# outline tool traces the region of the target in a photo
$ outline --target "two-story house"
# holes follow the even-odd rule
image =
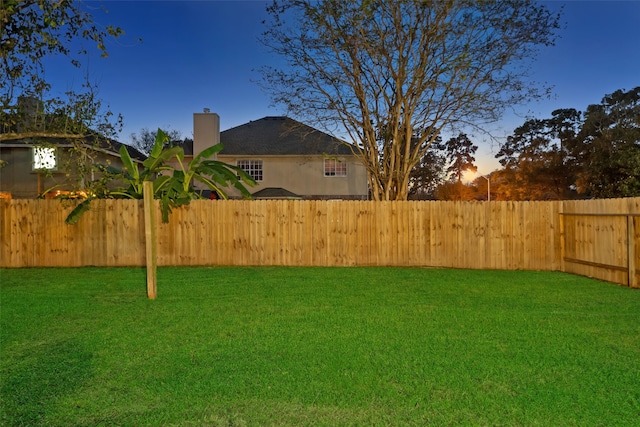
[[[217,133],[219,126],[219,115],[206,111],[194,114],[194,135],[193,150],[197,153],[203,149],[220,141],[225,148],[216,156],[218,160],[241,167],[255,179],[257,186],[251,189],[255,199],[367,199],[368,191],[366,170],[354,155],[349,145],[340,140],[309,126],[287,117],[266,117]],[[230,189],[230,197],[239,197],[239,193]],[[190,155],[190,147],[185,147],[185,153]]]

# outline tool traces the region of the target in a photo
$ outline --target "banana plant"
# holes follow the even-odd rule
[[[90,207],[92,200],[99,198],[120,198],[143,199],[143,182],[152,180],[154,198],[160,200],[162,221],[166,223],[173,208],[190,203],[191,200],[201,198],[201,192],[193,186],[196,181],[205,185],[209,190],[214,191],[224,199],[228,198],[225,188],[232,184],[246,198],[252,197],[245,185],[254,186],[256,182],[241,168],[218,161],[208,159],[223,149],[223,144],[217,144],[204,150],[185,165],[183,148],[179,146],[165,147],[170,136],[159,128],[154,145],[149,156],[142,164],[142,169],[132,160],[125,146],[121,146],[119,150],[123,165],[122,170],[109,166],[97,165],[104,171],[108,171],[110,177],[118,177],[127,183],[126,188],[93,194],[74,208],[65,220],[66,224],[75,224]],[[174,158],[177,160],[178,167],[173,166],[168,162]]]

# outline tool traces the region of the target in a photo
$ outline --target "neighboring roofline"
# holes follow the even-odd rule
[[[252,194],[252,197],[257,200],[258,199],[276,199],[297,200],[301,200],[303,197],[281,187],[266,187]]]
[[[14,148],[31,147],[43,144],[32,140],[37,138],[46,143],[48,142],[62,148],[70,148],[75,146],[67,141],[71,139],[64,136],[57,135],[56,136],[16,138],[11,140],[0,140],[0,147]],[[101,145],[94,145],[90,142],[82,141],[81,144],[97,152],[114,156],[120,159],[119,146],[125,146],[133,161],[137,163],[142,163],[148,157],[143,153],[131,146],[109,138],[104,138],[103,142],[97,141],[104,145],[104,141],[108,141],[111,149],[105,147]],[[95,139],[95,135],[72,138],[74,139],[90,138]]]
[[[43,132],[26,132],[22,133],[4,133],[0,134],[0,142],[5,141],[19,140],[37,138],[47,138],[80,139],[84,138],[88,135],[68,134],[59,134]]]

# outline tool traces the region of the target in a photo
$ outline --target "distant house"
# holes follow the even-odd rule
[[[10,109],[11,113],[2,112],[0,123],[0,196],[15,198],[35,198],[46,192],[49,196],[57,193],[83,189],[85,182],[99,178],[91,165],[98,163],[122,168],[119,150],[123,144],[93,133],[86,135],[62,135],[46,132],[46,124],[61,119],[58,115],[45,113],[43,103],[32,97],[19,97],[17,106]],[[140,163],[147,157],[132,147],[126,146],[132,160]]]
[[[110,164],[119,168],[123,167],[118,150],[122,144],[116,141],[95,136],[91,136],[81,139],[79,143],[67,138],[48,137],[16,139],[0,139],[0,191],[4,197],[21,198],[36,198],[44,192],[50,190],[52,195],[57,191],[68,191],[74,189],[81,179],[80,170],[84,169],[87,173],[85,179],[91,180],[96,178],[96,172],[90,169],[93,163]],[[147,156],[130,146],[126,146],[129,153],[134,161],[142,162]],[[78,155],[79,147],[82,154]],[[75,153],[73,159],[71,153]]]
[[[196,154],[213,143],[221,142],[225,148],[216,156],[218,160],[241,167],[256,180],[257,186],[250,189],[255,199],[367,199],[368,191],[366,170],[353,154],[348,144],[309,126],[287,117],[266,117],[223,131],[216,135],[215,129],[219,124],[218,114],[205,112],[194,115],[194,140],[193,144]],[[230,193],[231,197],[239,197],[239,193],[231,189]],[[191,147],[185,147],[185,153],[189,153]]]

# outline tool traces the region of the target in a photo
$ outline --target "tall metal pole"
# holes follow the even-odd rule
[[[487,180],[487,201],[491,201],[490,190],[490,176],[482,176],[481,174],[481,177]]]

